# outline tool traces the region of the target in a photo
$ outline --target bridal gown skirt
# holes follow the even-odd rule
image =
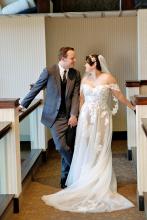
[[[95,102],[89,102],[89,100],[84,103],[82,107],[78,122],[74,153],[72,162],[68,177],[66,182],[67,188],[56,193],[49,195],[45,195],[41,198],[47,205],[52,206],[60,210],[66,211],[77,212],[110,212],[116,210],[126,209],[134,206],[131,202],[121,195],[117,193],[117,185],[115,175],[112,168],[112,154],[111,150],[112,128],[112,115],[108,108],[101,108],[101,106]]]

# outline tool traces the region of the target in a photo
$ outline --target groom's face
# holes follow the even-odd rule
[[[64,68],[68,68],[66,69],[70,68],[73,68],[75,64],[76,60],[75,55],[75,51],[71,50],[70,49],[67,53],[67,56],[62,58],[63,64],[64,64]]]

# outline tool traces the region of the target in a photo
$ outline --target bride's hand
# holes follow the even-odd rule
[[[131,109],[136,113],[136,106],[132,105]]]
[[[69,117],[68,126],[69,124],[72,128],[73,127],[77,125],[77,117],[73,115],[71,115],[70,119]]]

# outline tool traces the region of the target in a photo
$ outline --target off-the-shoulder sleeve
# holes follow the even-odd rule
[[[109,84],[109,88],[112,90],[115,90],[120,91],[119,85],[115,83],[111,84]]]
[[[119,105],[118,107],[118,100],[113,94],[112,96],[114,104],[112,111],[112,115],[115,115],[117,113]],[[119,84],[114,83],[113,84],[109,84],[109,88],[113,91],[113,90],[118,91],[120,91],[120,89],[118,85]]]

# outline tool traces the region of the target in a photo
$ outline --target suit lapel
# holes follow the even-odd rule
[[[69,92],[72,88],[74,84],[75,79],[74,74],[72,71],[72,69],[69,69],[69,70],[67,78],[66,92],[65,96],[66,95],[67,96]]]
[[[66,95],[65,93],[66,97],[68,93],[70,88],[71,88],[72,80],[68,77],[67,76],[67,80],[66,91]]]
[[[59,92],[60,95],[61,93],[61,87],[60,74],[58,65],[56,65],[53,73],[55,76],[56,81]]]

